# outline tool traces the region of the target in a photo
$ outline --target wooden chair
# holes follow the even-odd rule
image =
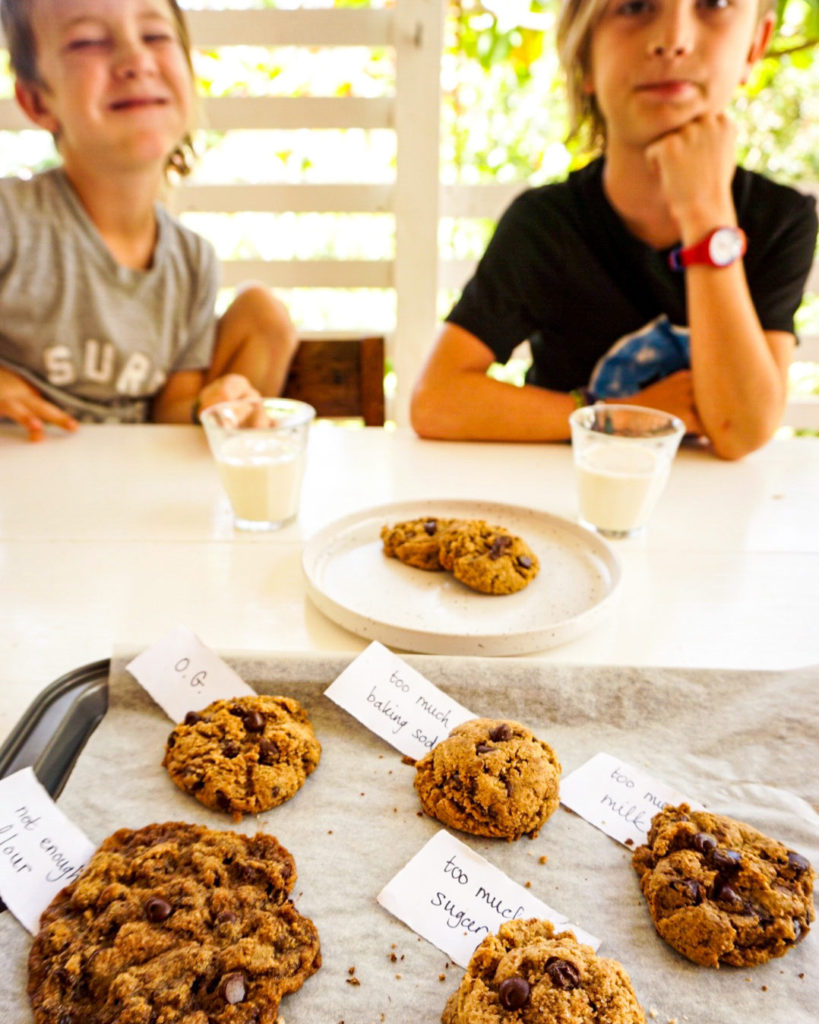
[[[302,400],[314,406],[319,417],[362,418],[365,426],[383,426],[385,421],[384,368],[385,339],[382,335],[356,338],[302,338],[291,365],[283,394],[287,397]]]

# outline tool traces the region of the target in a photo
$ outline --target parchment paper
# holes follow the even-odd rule
[[[377,893],[440,826],[418,813],[411,767],[402,764],[399,754],[322,696],[325,688],[349,662],[349,656],[279,655],[270,658],[224,657],[259,692],[292,694],[307,707],[324,749],[320,765],[294,800],[237,826],[178,791],[160,765],[171,722],[123,668],[130,656],[113,659],[109,712],[83,752],[58,803],[96,843],[119,827],[138,827],[154,821],[184,820],[275,835],[295,856],[299,877],[293,896],[298,909],[315,920],[322,942],[323,968],[281,1004],[281,1017],[290,1024],[434,1024],[463,971],[375,903]],[[748,821],[819,863],[819,670],[812,668],[781,673],[634,669],[541,665],[525,660],[406,656],[408,662],[478,715],[514,718],[529,725],[556,749],[566,774],[602,749],[652,773],[714,810]],[[509,842],[457,836],[549,904],[603,940],[599,953],[623,962],[651,1023],[785,1024],[814,1020],[819,998],[819,927],[786,956],[754,969],[702,969],[679,956],[655,935],[625,848],[561,806],[535,839]],[[25,991],[29,934],[7,913],[0,915],[1,1019],[5,1024],[31,1024]],[[360,985],[350,985],[352,967]]]

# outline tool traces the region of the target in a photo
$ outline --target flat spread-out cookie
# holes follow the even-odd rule
[[[491,525],[481,520],[464,521],[448,531],[442,540],[440,558],[443,567],[452,572],[455,578],[471,588],[488,594],[503,595],[516,592],[527,586],[539,571],[539,560],[524,541],[501,527]]]
[[[238,822],[244,813],[259,813],[291,799],[318,764],[321,748],[304,709],[294,698],[254,695],[214,702],[201,711],[188,713],[184,722],[176,726],[168,738],[163,763],[176,785],[209,808],[231,814]]]
[[[555,933],[550,922],[531,919],[510,921],[503,924],[496,935],[487,936],[475,950],[459,987],[448,999],[441,1019],[444,1024],[516,1024],[644,1024],[645,1018],[627,973],[617,961],[597,957],[591,947],[578,943],[570,932]]]
[[[428,571],[440,571],[442,567],[439,556],[441,541],[448,531],[457,520],[450,518],[428,517],[398,522],[392,526],[383,526],[380,534],[383,545],[384,554],[397,559],[405,564]]]
[[[281,997],[298,989],[321,965],[319,938],[313,922],[299,914],[288,897],[297,878],[293,857],[271,836],[220,832],[178,821],[131,830],[122,829],[105,840],[77,880],[61,891],[45,911],[29,957],[28,992],[36,1024],[276,1024]]]
[[[542,825],[558,806],[561,766],[552,748],[524,726],[514,721],[477,718],[459,725],[416,764],[415,787],[425,812],[450,827],[481,836],[517,839],[526,834],[534,837]]]
[[[666,808],[654,816],[646,843],[633,853],[633,863],[657,933],[686,958],[704,966],[718,967],[722,964],[747,967],[783,955],[805,936],[814,917],[812,889],[815,873],[806,858],[747,824],[705,811],[693,811],[686,804]]]

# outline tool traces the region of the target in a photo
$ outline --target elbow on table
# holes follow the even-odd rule
[[[725,461],[737,461],[766,445],[771,439],[778,423],[767,429],[760,429],[747,433],[740,433],[729,428],[711,434],[710,439],[712,450],[716,456]]]
[[[445,439],[449,436],[445,429],[445,415],[440,403],[427,387],[420,383],[414,389],[410,399],[409,417],[412,428],[421,438],[430,439]]]

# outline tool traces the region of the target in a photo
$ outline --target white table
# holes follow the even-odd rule
[[[110,655],[115,644],[146,647],[178,623],[190,626],[206,644],[219,651],[360,651],[367,643],[325,618],[306,598],[300,559],[303,541],[335,518],[377,504],[428,497],[487,499],[525,505],[571,519],[577,515],[571,455],[567,445],[466,444],[422,441],[408,430],[347,429],[320,422],[313,427],[299,520],[276,534],[254,535],[235,531],[203,434],[195,427],[85,426],[78,433],[31,446],[12,426],[0,426],[0,737],[4,737],[38,691],[67,670]],[[643,538],[613,543],[623,567],[622,591],[612,614],[593,631],[569,643],[527,657],[574,663],[688,667],[783,668],[819,663],[819,440],[777,440],[739,463],[724,463],[698,450],[681,450],[666,491]]]

